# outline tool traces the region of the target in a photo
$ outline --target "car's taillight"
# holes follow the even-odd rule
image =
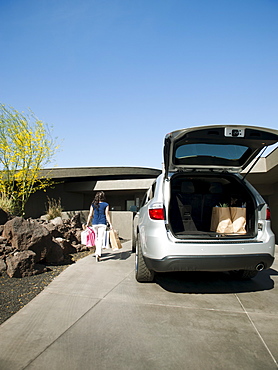
[[[164,220],[165,218],[164,214],[164,210],[163,205],[158,203],[159,204],[153,204],[149,209],[149,215],[151,219],[156,220]]]
[[[269,208],[267,206],[266,213],[266,220],[270,220],[271,218],[271,213]]]

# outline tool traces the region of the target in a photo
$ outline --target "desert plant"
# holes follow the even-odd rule
[[[12,203],[12,210],[14,214],[24,215],[25,205],[31,194],[41,189],[44,189],[54,183],[49,179],[41,178],[40,172],[43,167],[50,162],[57,148],[52,140],[48,126],[44,123],[36,118],[31,110],[28,115],[20,113],[13,108],[0,104],[0,192],[6,196]]]
[[[4,211],[9,214],[13,214],[14,213],[13,204],[13,200],[8,197],[7,197],[5,193],[0,193],[0,208]]]
[[[60,197],[57,201],[56,199],[47,197],[47,207],[46,205],[47,219],[49,220],[53,219],[57,217],[61,217],[62,215],[62,210],[61,201]]]

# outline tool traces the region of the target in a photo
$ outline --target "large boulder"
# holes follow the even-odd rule
[[[7,271],[6,271],[9,277],[22,278],[20,277],[31,276],[40,273],[44,271],[45,271],[45,267],[41,265],[35,264],[36,255],[33,251],[29,250],[24,250],[26,251],[17,252],[10,256],[6,258]]]
[[[63,221],[61,217],[57,217],[55,218],[50,220],[50,224],[51,223],[56,226],[60,225],[61,226],[63,225]]]
[[[4,225],[0,225],[0,275],[5,269],[10,277],[17,277],[30,276],[44,271],[45,266],[41,264],[54,265],[66,263],[72,258],[68,256],[74,253],[90,249],[81,244],[81,229],[80,215],[78,214],[71,219],[63,220],[59,217],[50,221],[38,220],[30,219],[26,220],[21,217],[16,217],[7,221]]]
[[[77,244],[81,242],[81,236],[79,240],[77,236],[77,232],[78,231],[70,229],[72,230],[65,231],[63,235],[63,238],[70,241],[70,243]]]
[[[2,244],[0,244],[0,258],[7,258],[5,257],[13,253],[14,251],[15,253],[15,249],[11,246],[7,245],[4,243]]]
[[[13,247],[19,251],[30,250],[35,253],[35,263],[44,260],[47,262],[56,263],[60,263],[62,259],[63,252],[61,246],[53,241],[51,234],[47,228],[40,224],[35,220],[26,220],[21,217],[16,217],[4,224],[4,228],[2,236],[7,239],[8,243],[10,243]],[[55,257],[57,259],[55,262]]]
[[[1,277],[1,273],[5,271],[6,271],[7,266],[6,265],[5,261],[4,260],[0,258],[0,275]]]
[[[49,248],[45,261],[48,264],[56,265],[58,264],[62,264],[64,261],[64,254],[63,249],[60,244],[56,241],[52,239],[49,245]]]
[[[76,248],[74,247],[73,246],[70,241],[62,238],[57,238],[56,237],[55,242],[59,243],[59,244],[61,247],[65,256],[71,254],[73,254],[77,252]]]
[[[82,228],[81,217],[80,212],[76,214],[71,218],[70,222],[71,220],[71,227],[74,228]]]
[[[81,235],[82,229],[76,229],[75,234],[75,236],[77,244],[81,244]]]
[[[50,222],[48,223],[44,223],[43,225],[50,233],[53,238],[63,237],[63,232],[60,230],[57,229],[59,228],[52,223]]]

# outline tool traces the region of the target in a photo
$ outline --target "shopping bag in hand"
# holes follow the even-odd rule
[[[117,250],[122,248],[122,246],[119,239],[118,235],[116,231],[112,229],[111,231],[110,229],[110,240],[111,246],[113,250]]]

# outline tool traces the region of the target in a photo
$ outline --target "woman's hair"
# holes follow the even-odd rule
[[[97,192],[94,198],[93,203],[97,208],[99,204],[99,203],[103,201],[105,201],[105,195],[103,191],[99,191],[101,192]]]

